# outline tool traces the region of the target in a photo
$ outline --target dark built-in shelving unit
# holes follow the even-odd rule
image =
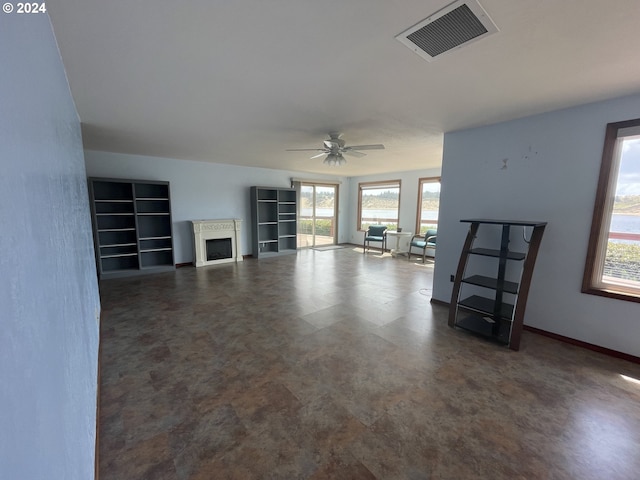
[[[169,183],[165,182],[119,179],[90,178],[88,180],[97,268],[101,279],[158,272],[174,269],[172,230]]]
[[[545,227],[547,222],[513,221],[486,219],[466,219],[460,221],[471,224],[464,244],[455,276],[448,322],[449,326],[463,329],[506,345],[513,350],[519,349],[525,309],[534,266]],[[479,234],[480,225],[488,236],[492,233],[489,229],[500,229],[500,244],[498,249],[472,247]],[[509,249],[511,233],[518,228],[533,230],[525,252],[513,251]],[[493,266],[489,268],[495,274],[489,275],[472,272],[471,259],[475,257],[488,257],[495,260]],[[507,268],[511,262],[520,263],[521,269]],[[519,271],[519,275],[515,275],[507,281],[508,272]],[[467,289],[472,290],[470,294],[465,293]]]
[[[297,252],[297,202],[295,189],[282,188],[260,187],[255,186],[250,188],[252,217],[252,228],[253,232],[252,241],[253,257],[258,258],[288,254],[293,254]]]

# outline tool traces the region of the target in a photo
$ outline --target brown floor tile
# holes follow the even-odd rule
[[[640,379],[640,366],[598,354],[525,332],[518,353],[447,327],[447,308],[429,303],[433,266],[347,248],[322,252],[304,249],[298,255],[201,268],[182,268],[170,273],[100,282],[103,311],[100,434],[100,480],[307,479],[633,479],[640,469],[640,387],[620,375]]]

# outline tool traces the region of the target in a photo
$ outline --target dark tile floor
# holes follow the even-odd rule
[[[253,479],[640,479],[640,382],[640,366],[587,351],[526,332],[518,353],[446,327],[446,307],[429,304],[433,266],[349,248],[329,251],[303,250],[298,255],[195,269],[188,266],[171,273],[101,282],[103,304],[100,439],[100,480],[147,479]]]

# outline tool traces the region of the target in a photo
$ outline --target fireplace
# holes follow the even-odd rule
[[[196,267],[232,262],[237,262],[243,260],[240,247],[241,219],[222,219],[220,220],[197,220],[191,221],[194,237],[194,263]]]

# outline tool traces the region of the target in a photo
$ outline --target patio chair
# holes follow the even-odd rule
[[[379,225],[375,225],[373,226],[369,226],[365,234],[363,244],[363,254],[366,253],[366,249],[369,248],[370,250],[370,242],[381,242],[381,252],[384,253],[386,246],[386,234],[387,226]]]
[[[436,244],[437,230],[430,229],[426,231],[424,235],[417,234],[412,237],[409,245],[408,260],[410,260],[412,248],[418,248],[422,249],[422,263],[425,263],[425,260],[427,248],[436,248]]]

